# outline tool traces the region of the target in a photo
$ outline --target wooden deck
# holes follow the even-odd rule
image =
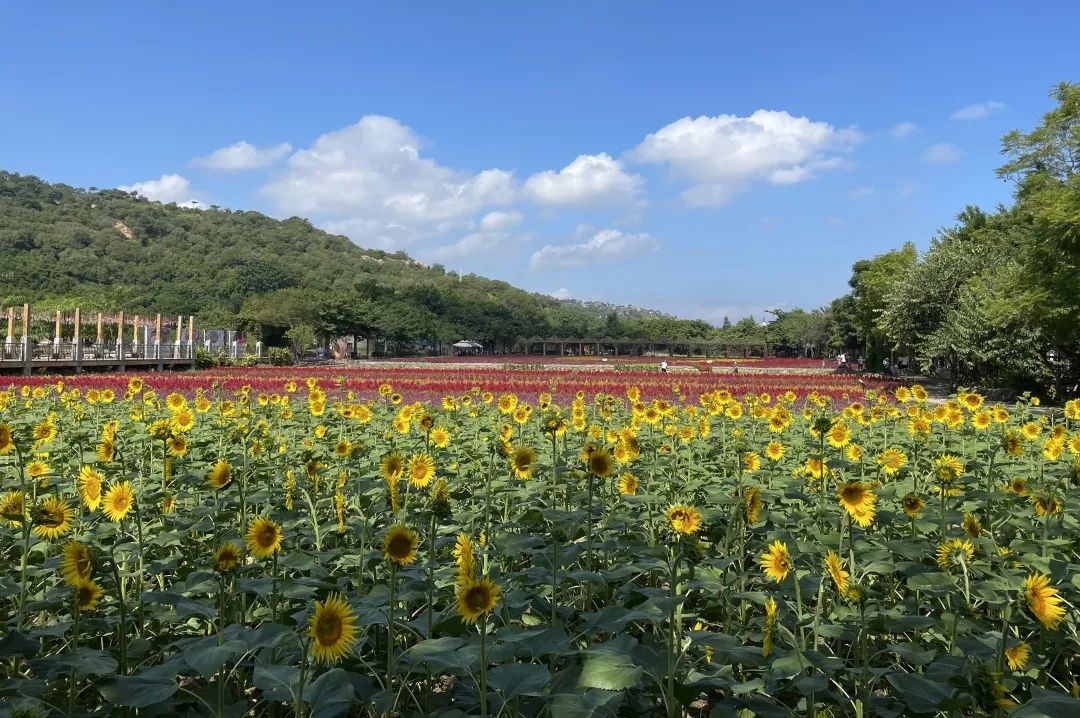
[[[77,345],[70,343],[32,345],[28,343],[16,342],[8,344],[0,342],[0,374],[65,373],[81,373],[85,371],[125,371],[135,369],[151,369],[159,371],[190,369],[194,364],[194,346],[187,344],[169,344],[145,347],[135,346],[113,346]]]

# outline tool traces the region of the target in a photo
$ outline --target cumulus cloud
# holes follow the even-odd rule
[[[962,152],[955,146],[949,143],[937,143],[927,148],[923,154],[924,161],[933,164],[949,164],[957,162],[962,156]]]
[[[500,231],[510,229],[520,224],[523,220],[524,216],[521,212],[513,211],[492,211],[484,216],[480,222],[481,229],[489,231]]]
[[[988,101],[981,103],[971,104],[954,111],[949,117],[953,120],[980,120],[1005,109],[1005,105],[997,101]]]
[[[557,172],[550,170],[531,175],[524,184],[525,194],[536,202],[553,205],[582,206],[613,203],[627,200],[637,196],[643,181],[640,176],[626,172],[620,162],[605,153],[593,155],[580,155],[568,165]]]
[[[270,166],[287,156],[292,150],[292,146],[288,143],[258,148],[246,141],[241,141],[234,144],[217,149],[208,156],[194,158],[190,164],[215,170],[232,171],[262,168]]]
[[[890,132],[893,137],[897,139],[905,138],[912,135],[917,132],[919,128],[916,124],[909,122],[901,122],[896,124],[891,128]]]
[[[598,261],[611,261],[633,257],[655,252],[660,246],[661,242],[646,233],[628,234],[616,229],[605,229],[597,232],[585,242],[566,245],[547,245],[532,254],[530,260],[530,269],[534,271],[547,269],[580,267]]]
[[[428,253],[434,260],[443,261],[483,255],[495,255],[508,254],[530,240],[531,234],[515,235],[505,231],[481,231],[467,234],[459,240],[451,244],[438,247]]]
[[[821,172],[843,166],[843,156],[862,140],[861,134],[853,128],[839,129],[827,123],[794,116],[782,111],[758,110],[748,117],[729,115],[684,117],[650,134],[627,155],[632,161],[669,165],[676,175],[689,178],[694,184],[683,193],[684,202],[692,206],[725,204],[757,180],[779,185],[804,182]]]
[[[557,299],[563,300],[571,298],[571,292],[566,288],[560,288],[548,294]]]
[[[133,192],[142,197],[167,204],[174,203],[182,207],[194,208],[199,206],[199,200],[193,196],[190,181],[186,178],[178,174],[164,174],[157,180],[148,180],[118,187],[121,191]]]
[[[309,148],[298,150],[289,159],[284,174],[263,186],[261,191],[273,200],[280,212],[324,217],[327,229],[347,234],[358,242],[387,247],[401,247],[423,237],[432,236],[486,208],[511,203],[519,192],[511,172],[492,168],[475,173],[454,170],[422,155],[419,138],[412,129],[391,117],[369,115],[352,125],[320,136]]]

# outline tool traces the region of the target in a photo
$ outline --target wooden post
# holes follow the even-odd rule
[[[22,331],[23,357],[23,368],[25,376],[32,374],[32,364],[33,354],[31,346],[31,339],[29,334],[30,322],[30,304],[24,303],[23,308]]]
[[[73,355],[75,363],[75,370],[77,374],[81,373],[82,363],[81,328],[81,309],[76,306],[74,314],[73,347]]]
[[[155,351],[154,356],[157,361],[157,369],[159,372],[163,370],[161,346],[161,315],[159,312],[155,317]]]
[[[98,360],[103,358],[104,349],[103,334],[103,314],[98,311],[96,321],[96,328],[95,355]]]
[[[14,305],[8,307],[7,314],[7,331],[5,340],[4,353],[6,357],[14,354],[14,332],[15,310]]]
[[[117,344],[117,356],[119,363],[119,370],[124,371],[126,367],[126,359],[124,349],[125,315],[123,311],[120,311],[118,319]]]
[[[189,315],[188,320],[188,358],[193,360],[194,354],[194,344],[195,340],[194,325],[194,317]]]

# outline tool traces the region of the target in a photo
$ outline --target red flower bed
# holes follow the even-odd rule
[[[160,393],[180,392],[191,396],[198,389],[232,391],[248,385],[255,392],[281,392],[288,381],[297,381],[303,388],[303,380],[313,376],[327,392],[336,393],[352,390],[362,399],[374,398],[380,385],[388,383],[407,400],[433,401],[448,395],[460,395],[477,388],[497,394],[511,392],[532,402],[540,392],[551,392],[558,401],[564,401],[580,390],[590,396],[600,392],[622,396],[628,386],[639,386],[643,399],[672,398],[676,391],[693,402],[700,394],[725,388],[736,395],[766,392],[774,396],[790,390],[802,397],[813,391],[839,400],[861,397],[865,389],[889,390],[897,383],[880,378],[837,374],[750,374],[710,373],[660,374],[654,371],[576,370],[563,368],[537,369],[515,369],[435,366],[429,367],[400,367],[388,363],[384,365],[344,368],[333,367],[305,368],[287,367],[229,368],[190,372],[137,374],[145,384]],[[75,376],[10,377],[4,384],[13,386],[53,384],[62,380],[67,387],[110,389],[122,396],[132,373],[120,374],[86,374]]]
[[[671,366],[693,366],[706,371],[713,367],[730,366],[737,362],[741,366],[749,368],[801,368],[812,369],[821,367],[821,359],[777,357],[719,358],[694,357],[589,355],[581,356],[499,354],[405,358],[388,358],[377,361],[392,363],[417,363],[441,365],[450,364],[551,365],[613,365],[658,364],[664,360]],[[835,365],[827,359],[826,366],[831,368]]]

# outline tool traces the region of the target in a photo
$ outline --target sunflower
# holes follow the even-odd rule
[[[743,490],[744,508],[744,513],[747,524],[752,525],[756,523],[759,519],[764,506],[761,489],[756,486],[748,487]]]
[[[848,584],[849,573],[843,568],[843,563],[835,551],[829,550],[826,555],[824,563],[827,572],[836,587],[838,593],[842,595],[846,592]]]
[[[411,485],[416,488],[426,488],[435,475],[435,460],[428,454],[422,453],[410,457],[408,464],[408,480]]]
[[[63,557],[61,565],[61,572],[65,580],[72,585],[76,585],[79,581],[91,579],[92,559],[88,548],[83,544],[73,540],[68,540],[63,547]]]
[[[1045,494],[1042,494],[1032,497],[1032,501],[1035,513],[1037,517],[1044,518],[1056,515],[1062,513],[1062,506],[1055,496]]]
[[[636,494],[640,486],[638,478],[633,473],[625,473],[620,476],[619,483],[619,490],[622,495],[632,496]]]
[[[13,452],[15,449],[15,444],[11,427],[5,423],[0,423],[0,456],[6,455]]]
[[[514,450],[511,459],[511,467],[515,476],[522,480],[526,480],[532,477],[535,466],[536,458],[536,453],[533,448],[526,446],[521,446]]]
[[[971,538],[977,538],[981,535],[982,529],[982,525],[976,516],[973,513],[969,512],[964,514],[962,524],[962,526],[966,535]]]
[[[1028,441],[1033,441],[1042,433],[1042,428],[1037,422],[1029,422],[1020,427],[1020,432],[1023,438]]]
[[[865,527],[874,521],[876,496],[868,484],[858,481],[850,481],[840,486],[837,495],[841,504],[851,518],[861,527]]]
[[[1049,576],[1037,572],[1029,575],[1023,583],[1023,590],[1029,610],[1044,628],[1052,630],[1064,619],[1065,609],[1062,605],[1063,601],[1059,594],[1058,590],[1050,585]]]
[[[45,477],[50,473],[51,469],[45,462],[39,460],[35,460],[28,463],[25,470],[27,476],[34,479],[39,479]]]
[[[282,539],[281,527],[271,519],[260,515],[252,522],[247,531],[245,538],[248,550],[254,557],[261,559],[269,557],[281,549]]]
[[[1011,429],[1006,433],[1004,440],[1004,448],[1007,454],[1016,457],[1022,456],[1024,452],[1024,446],[1023,439],[1019,432]]]
[[[987,430],[991,423],[992,418],[989,412],[985,411],[978,411],[972,415],[971,420],[972,426],[976,429],[982,431]]]
[[[682,504],[676,504],[668,508],[665,514],[670,523],[672,530],[679,534],[683,534],[687,535],[695,533],[700,529],[702,522],[702,516],[693,506]]]
[[[907,462],[907,455],[902,451],[895,448],[888,448],[879,454],[876,460],[886,475],[895,475]]]
[[[16,490],[6,493],[0,500],[0,516],[7,520],[12,527],[20,527],[25,516],[25,508],[23,494],[21,491]]]
[[[1027,479],[1018,477],[1014,477],[1003,485],[1004,490],[1019,496],[1026,496],[1028,492]]]
[[[86,464],[80,470],[78,481],[78,486],[81,498],[87,509],[92,512],[96,511],[101,502],[102,494],[103,475]]]
[[[312,641],[311,646],[315,661],[326,663],[334,663],[351,653],[357,634],[357,616],[340,593],[331,593],[325,602],[315,602],[315,609],[309,620],[307,632]]]
[[[101,597],[104,592],[101,586],[91,579],[81,579],[73,584],[73,596],[76,609],[81,612],[88,612],[94,610],[97,606]]]
[[[111,440],[103,440],[98,444],[95,453],[100,462],[107,463],[113,461],[115,457],[115,443]]]
[[[945,454],[934,459],[934,474],[940,484],[947,484],[953,482],[963,474],[964,466],[960,459],[950,454]]]
[[[171,428],[179,432],[188,432],[194,427],[195,419],[195,415],[190,409],[184,408],[173,414],[170,424]]]
[[[457,537],[453,552],[454,552],[456,567],[456,580],[459,585],[465,585],[474,579],[475,573],[474,544],[470,536],[464,533],[460,533]]]
[[[975,547],[971,542],[965,539],[954,538],[945,541],[939,545],[936,554],[937,563],[941,569],[947,571],[963,562],[967,566],[973,560]]]
[[[502,590],[490,579],[486,577],[478,580],[472,580],[460,586],[457,592],[457,602],[459,615],[465,623],[471,624],[492,611],[497,603]]]
[[[1010,670],[1017,671],[1023,671],[1030,657],[1030,646],[1026,643],[1022,642],[1014,646],[1006,648],[1005,654]]]
[[[917,438],[929,436],[930,430],[930,423],[924,418],[917,416],[918,417],[911,418],[908,423],[908,430],[911,435]]]
[[[186,407],[187,405],[187,400],[183,395],[177,392],[172,392],[167,395],[165,403],[167,408],[172,412],[176,412]]]
[[[232,474],[231,465],[224,458],[220,458],[213,466],[208,473],[207,479],[208,483],[212,488],[220,490],[228,486],[232,479]]]
[[[383,553],[384,559],[399,566],[409,565],[415,562],[420,539],[417,534],[406,526],[399,524],[388,529],[383,542]]]
[[[766,601],[765,606],[765,616],[763,646],[762,652],[764,657],[768,657],[771,654],[775,639],[778,607],[774,599],[771,595]]]
[[[602,448],[597,448],[589,454],[586,461],[589,472],[598,477],[603,478],[610,476],[614,470],[614,462],[609,450]]]
[[[346,458],[350,457],[353,451],[353,446],[347,439],[340,439],[335,446],[335,454],[340,458]]]
[[[863,457],[863,449],[858,443],[852,443],[847,446],[845,453],[848,460],[855,463],[860,463]]]
[[[767,551],[760,557],[760,565],[767,576],[778,583],[784,580],[793,567],[791,558],[785,543],[778,540],[769,545]]]
[[[766,446],[764,451],[765,455],[770,461],[777,462],[783,458],[785,449],[782,443],[774,440],[769,442]]]
[[[749,473],[753,473],[759,470],[761,463],[760,456],[755,452],[748,452],[742,456],[742,467],[744,472]]]
[[[851,440],[852,433],[850,428],[844,421],[840,421],[833,424],[826,433],[826,439],[830,446],[837,449],[845,447]]]
[[[225,542],[214,552],[214,562],[215,570],[222,573],[226,573],[234,569],[242,561],[242,553],[240,547],[233,542]]]
[[[441,427],[436,427],[431,432],[430,437],[432,444],[437,448],[442,449],[448,447],[451,437],[449,431]]]
[[[906,516],[911,519],[915,519],[920,516],[925,507],[925,503],[922,497],[916,494],[912,493],[905,496],[902,500],[902,507]]]
[[[59,537],[69,532],[72,528],[72,522],[75,517],[76,511],[64,500],[53,495],[41,503],[33,512],[33,532],[40,537],[51,540]]]
[[[405,466],[405,461],[401,454],[397,452],[393,452],[384,456],[380,464],[380,468],[383,478],[388,482],[395,482],[399,480],[403,474]]]
[[[517,396],[513,394],[504,394],[499,397],[497,405],[500,412],[504,414],[511,414],[515,409],[518,402]]]

